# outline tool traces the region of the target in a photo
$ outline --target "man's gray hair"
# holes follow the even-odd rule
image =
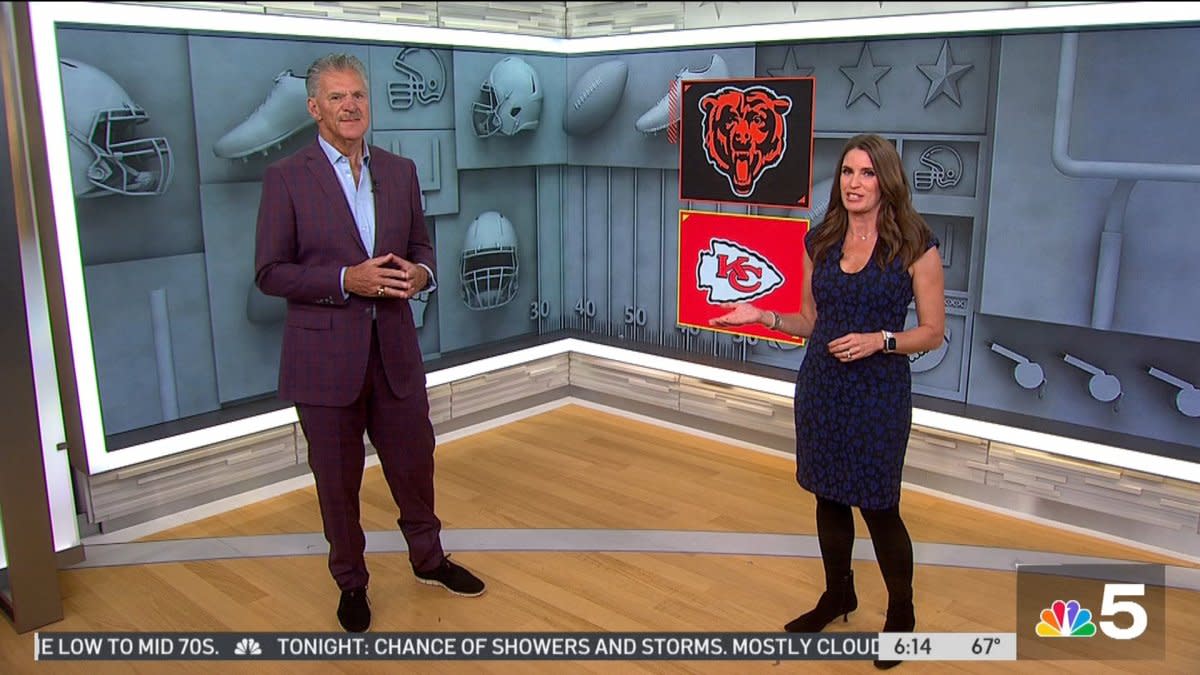
[[[338,71],[355,70],[363,80],[364,84],[368,83],[366,68],[359,58],[345,53],[332,53],[321,57],[314,61],[309,67],[306,74],[306,89],[308,98],[316,98],[318,93],[318,82],[321,75],[329,71]]]

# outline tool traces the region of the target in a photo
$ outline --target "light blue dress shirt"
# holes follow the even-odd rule
[[[318,134],[319,144],[332,165],[355,222],[361,240],[370,257],[374,257],[376,231],[375,212],[375,197],[369,165],[369,146],[363,142],[363,160],[357,185],[355,183],[349,159]],[[417,263],[427,270],[429,280],[426,288],[421,292],[432,292],[436,287],[432,272],[425,264]],[[344,299],[349,296],[344,287],[345,267],[342,267],[340,282]]]

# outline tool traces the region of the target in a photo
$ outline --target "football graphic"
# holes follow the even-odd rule
[[[564,117],[563,128],[567,134],[575,136],[590,134],[605,124],[615,113],[625,90],[628,73],[628,65],[622,60],[610,60],[598,64],[590,68],[577,79],[569,93]]]

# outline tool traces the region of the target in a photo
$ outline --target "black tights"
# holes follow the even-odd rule
[[[899,605],[912,602],[913,552],[911,539],[896,507],[878,510],[860,509],[869,531],[879,566],[889,594],[889,605]],[[849,576],[855,531],[852,507],[817,496],[816,518],[819,543],[825,572],[827,588],[832,588]]]

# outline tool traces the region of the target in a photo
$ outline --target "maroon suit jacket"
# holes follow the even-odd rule
[[[357,400],[365,381],[374,312],[384,370],[394,395],[401,397],[424,392],[426,379],[409,301],[397,299],[378,300],[352,295],[344,300],[340,285],[340,270],[373,257],[363,246],[350,209],[331,164],[315,139],[312,145],[269,166],[264,175],[257,223],[255,260],[256,284],[264,294],[285,297],[287,304],[279,377],[279,398],[289,401],[322,406],[345,406]],[[420,189],[413,161],[371,146],[369,167],[375,188],[376,234],[375,256],[390,252],[436,271],[436,261],[420,202]]]

